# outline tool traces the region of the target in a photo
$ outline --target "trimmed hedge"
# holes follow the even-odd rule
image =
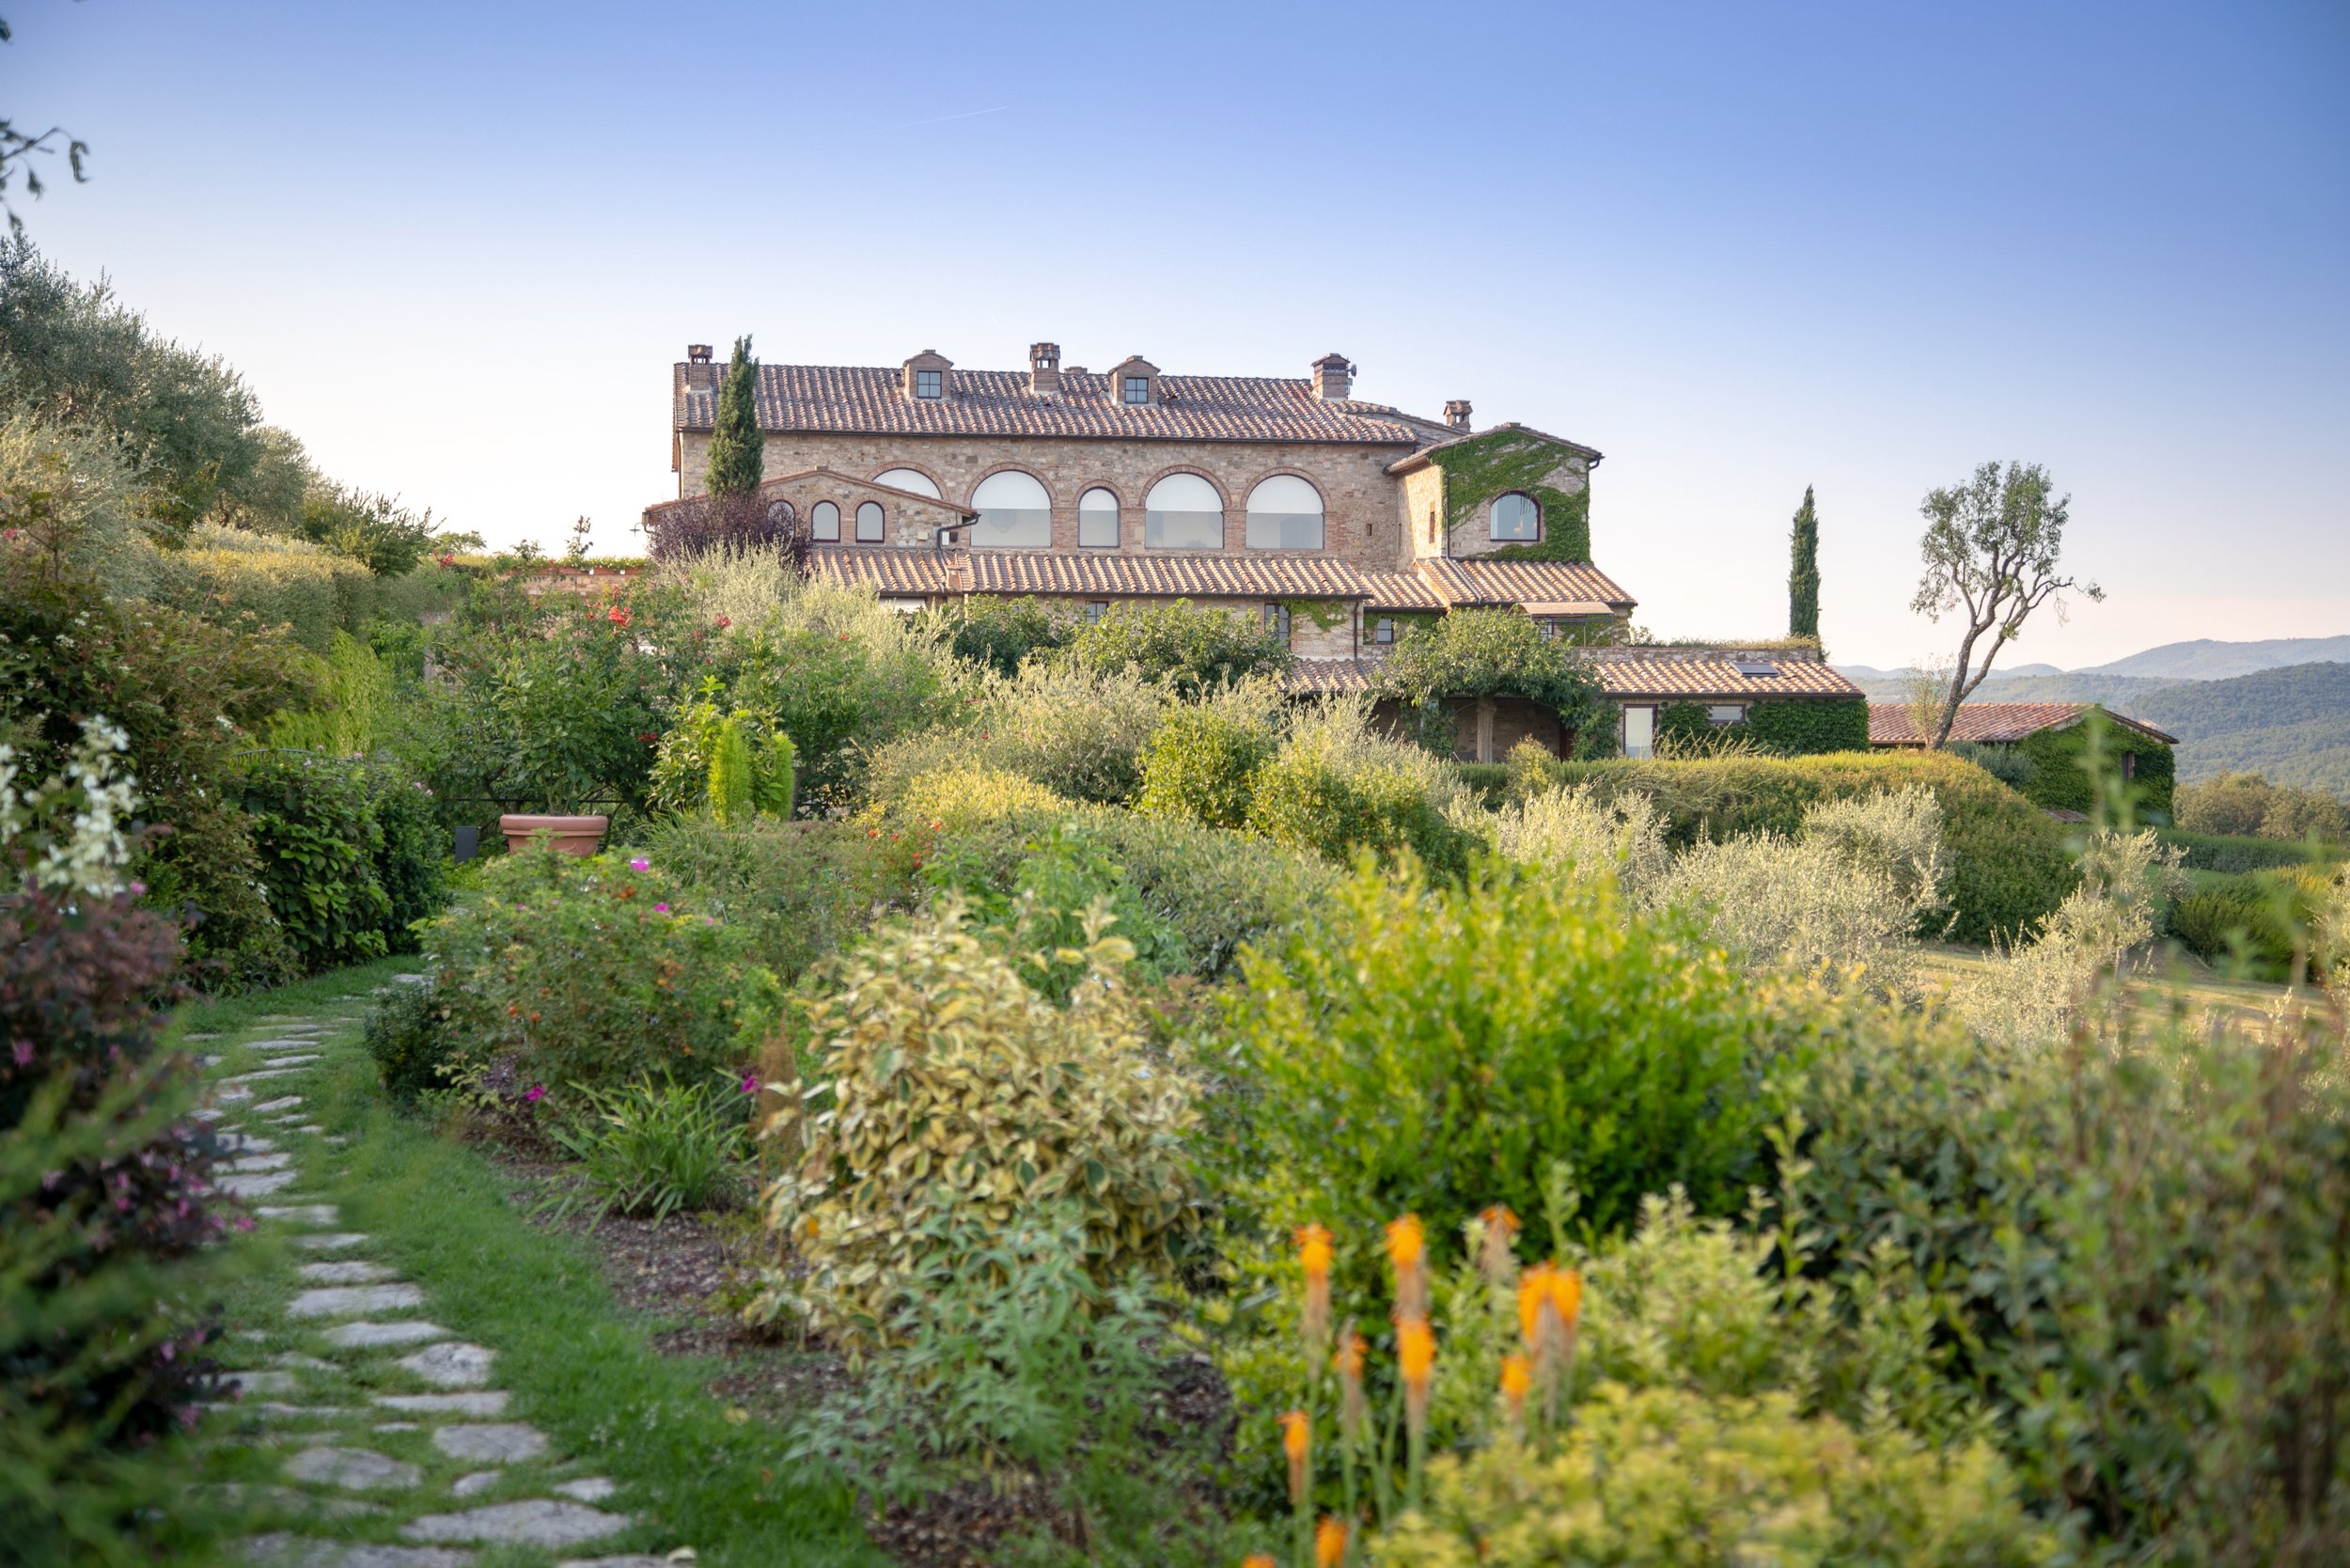
[[[2047,808],[2091,812],[2096,796],[2092,778],[2080,764],[2086,749],[2088,726],[2084,723],[2035,732],[2011,749],[2033,762],[2033,773],[2019,788],[2028,798]],[[2107,728],[2107,754],[2115,767],[2123,755],[2134,756],[2133,791],[2136,808],[2140,814],[2156,813],[2165,821],[2172,814],[2175,769],[2172,748],[2116,724]]]
[[[2266,838],[2199,833],[2166,827],[2158,833],[2163,842],[2186,850],[2185,866],[2189,870],[2233,874],[2265,869],[2309,863],[2310,852],[2304,843]],[[2329,862],[2342,858],[2339,847],[2329,847],[2323,855]]]
[[[1520,792],[1534,784],[1590,782],[1606,796],[1636,792],[1653,798],[1677,845],[1687,846],[1702,834],[1717,841],[1759,829],[1792,835],[1799,829],[1805,808],[1816,802],[1924,785],[1934,791],[1944,813],[1952,863],[1950,939],[1973,945],[2014,936],[2055,908],[2077,882],[2060,825],[2030,803],[1972,764],[1948,754],[1841,752],[1808,758],[1739,757],[1672,761],[1617,760],[1563,763],[1528,755],[1516,781]]]

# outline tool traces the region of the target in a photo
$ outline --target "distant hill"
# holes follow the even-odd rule
[[[2276,668],[2326,662],[2350,663],[2350,635],[2318,638],[2295,638],[2236,642],[2203,639],[2164,645],[2076,673],[2163,678],[2174,681],[2219,681]]]
[[[2122,675],[2058,672],[2011,675],[1995,670],[1977,690],[1972,700],[1980,702],[2045,702],[2099,701],[2119,705],[2177,683],[2170,681]],[[1897,672],[1864,671],[1866,666],[1836,666],[1876,702],[1906,701],[1909,695],[1904,678]],[[2048,671],[2052,666],[2035,666],[2027,668]]]

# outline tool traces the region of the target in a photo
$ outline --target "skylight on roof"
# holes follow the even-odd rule
[[[1757,659],[1738,659],[1732,662],[1739,676],[1749,678],[1763,678],[1776,677],[1780,673],[1777,665],[1771,661]]]

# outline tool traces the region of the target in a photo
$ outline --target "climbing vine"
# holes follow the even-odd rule
[[[1529,431],[1505,427],[1432,452],[1429,460],[1444,473],[1447,537],[1476,514],[1477,509],[1496,496],[1515,491],[1532,497],[1543,511],[1545,536],[1537,543],[1504,546],[1483,558],[1499,559],[1588,561],[1590,557],[1588,475],[1582,487],[1570,493],[1548,482],[1568,462],[1571,454],[1558,442]]]
[[[1325,632],[1345,623],[1350,619],[1351,607],[1345,601],[1298,598],[1276,600],[1293,619],[1301,616],[1311,620],[1317,629]]]

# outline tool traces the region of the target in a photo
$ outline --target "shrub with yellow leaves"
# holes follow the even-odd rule
[[[805,1276],[771,1269],[748,1312],[754,1323],[796,1316],[857,1349],[885,1341],[892,1320],[949,1235],[973,1225],[998,1230],[1047,1204],[1074,1203],[1084,1219],[1089,1264],[1103,1282],[1170,1261],[1175,1242],[1196,1223],[1182,1139],[1194,1121],[1194,1089],[1186,1075],[1147,1051],[1143,1015],[1120,976],[1132,947],[1106,933],[1106,912],[1088,911],[1083,947],[1055,956],[1087,971],[1061,1009],[1026,985],[1014,964],[967,927],[960,907],[950,902],[919,920],[885,930],[838,966],[834,989],[808,1011],[806,1068],[812,1089],[785,1088],[762,1135],[805,1155],[766,1190],[767,1224],[795,1250]]]

